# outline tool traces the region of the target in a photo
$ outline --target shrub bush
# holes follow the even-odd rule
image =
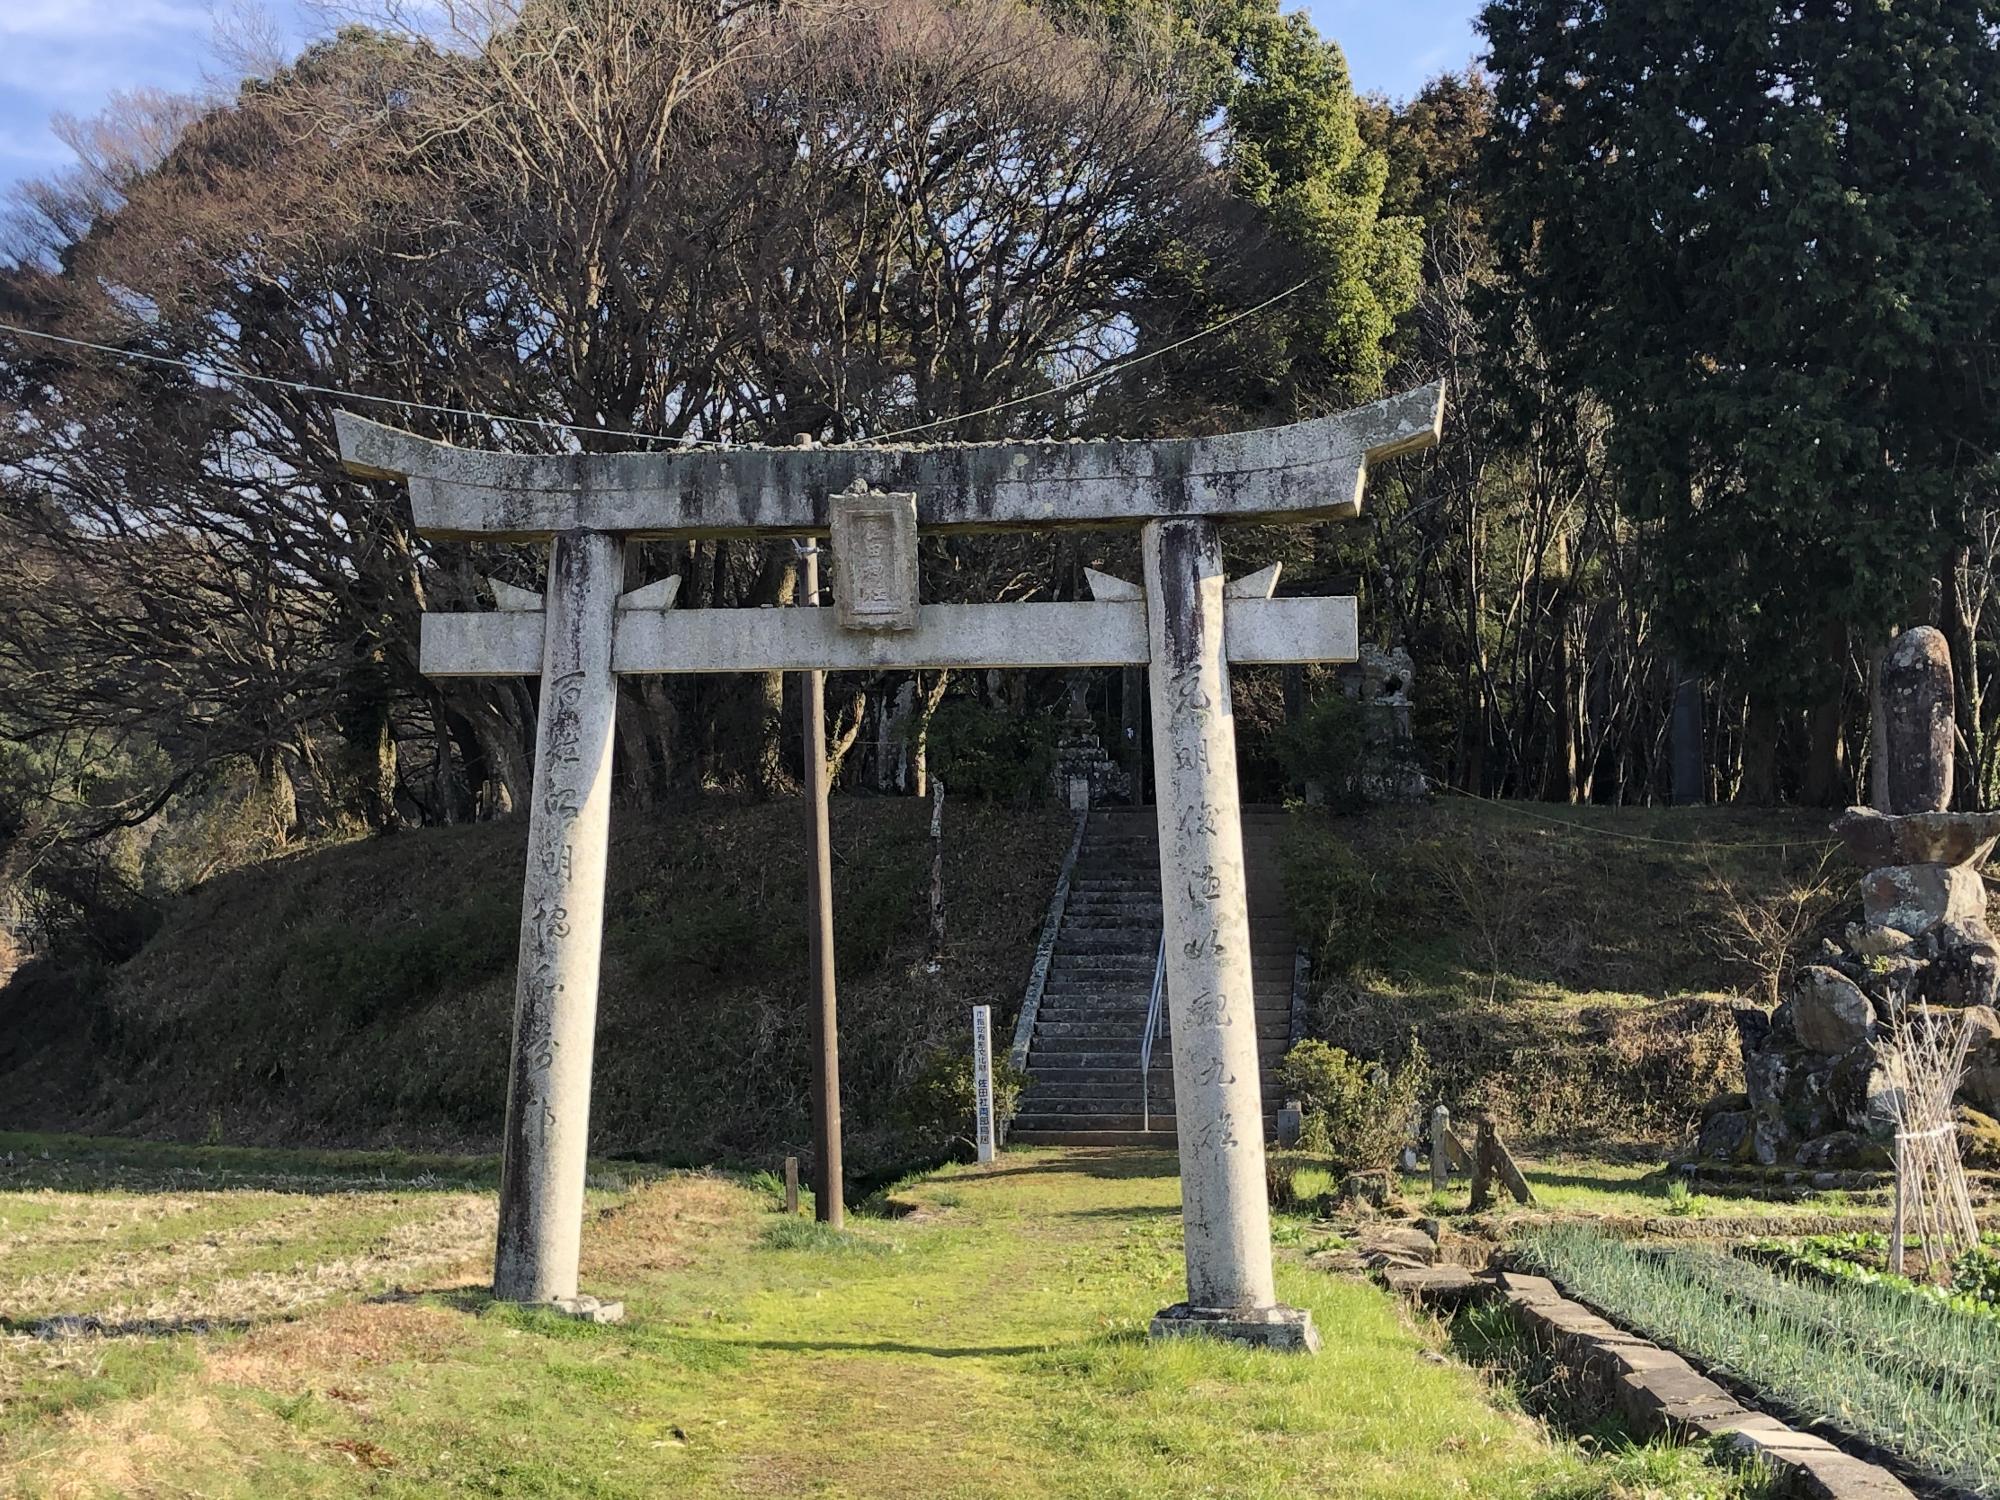
[[[968,1156],[976,1141],[974,1080],[970,1054],[952,1046],[932,1051],[899,1092],[895,1112],[914,1157]],[[1006,1057],[995,1056],[993,1085],[996,1134],[1003,1131],[1017,1111],[1019,1097],[1031,1079],[1026,1073],[1014,1068]]]
[[[1299,1043],[1281,1062],[1278,1077],[1302,1106],[1301,1150],[1324,1157],[1341,1173],[1392,1168],[1403,1146],[1411,1139],[1428,1085],[1429,1067],[1421,1043],[1412,1032],[1404,1059],[1394,1070],[1353,1057],[1344,1050],[1313,1038]]]
[[[1309,950],[1316,971],[1324,975],[1349,974],[1369,961],[1384,929],[1380,889],[1374,874],[1346,842],[1326,836],[1323,826],[1294,818],[1285,835],[1281,850],[1285,887],[1297,934]]]
[[[1054,719],[1045,714],[1016,715],[991,709],[967,698],[954,698],[942,703],[929,720],[926,732],[927,763],[945,780],[949,793],[1011,803],[1031,802],[1046,789],[1054,764],[1057,729]]]

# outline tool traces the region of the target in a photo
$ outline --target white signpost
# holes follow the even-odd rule
[[[1229,584],[1222,573],[1219,525],[1353,518],[1372,463],[1433,445],[1442,431],[1443,389],[1433,385],[1342,414],[1268,430],[1175,440],[763,448],[628,454],[512,455],[461,449],[340,413],[341,457],[357,475],[407,482],[416,529],[425,537],[532,542],[550,548],[548,594],[496,590],[497,612],[424,616],[421,659],[427,674],[533,676],[542,678],[494,1281],[497,1298],[578,1306],[577,1271],[607,840],[611,732],[617,674],[1127,666],[1150,667],[1183,1209],[1188,1298],[1154,1318],[1155,1334],[1201,1333],[1285,1347],[1317,1347],[1309,1316],[1274,1300],[1229,666],[1355,660],[1360,636],[1353,598],[1274,598],[1275,568]],[[1140,527],[1144,586],[1095,575],[1092,601],[920,606],[915,553],[920,531]],[[674,578],[621,594],[623,545],[638,538],[830,536],[836,610],[674,610]]]
[[[975,1125],[977,1160],[982,1163],[991,1162],[995,1157],[996,1137],[992,1061],[990,1006],[982,1004],[973,1007],[973,1072],[975,1103]]]

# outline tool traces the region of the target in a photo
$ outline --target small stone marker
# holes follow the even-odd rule
[[[1435,1193],[1442,1193],[1447,1189],[1450,1170],[1449,1147],[1450,1118],[1449,1109],[1440,1102],[1431,1113],[1431,1126],[1430,1159],[1432,1187]]]
[[[600,1324],[622,1323],[624,1316],[623,1301],[603,1300],[588,1294],[580,1294],[575,1296],[552,1298],[548,1304],[566,1315],[579,1321]]]
[[[995,1128],[990,1015],[990,1005],[978,1005],[973,1008],[973,1063],[977,1160],[982,1163],[991,1162],[995,1155]]]
[[[788,1156],[784,1163],[784,1191],[785,1213],[789,1216],[797,1216],[799,1209],[799,1165],[797,1156]]]

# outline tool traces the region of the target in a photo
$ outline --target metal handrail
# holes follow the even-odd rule
[[[1163,932],[1160,943],[1145,1026],[1140,1046],[1140,1064],[1142,1095],[1142,1131],[1150,1133],[1150,1072],[1153,1046],[1158,1030],[1165,987],[1166,940]]]

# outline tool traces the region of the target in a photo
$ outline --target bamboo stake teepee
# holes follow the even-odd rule
[[[1977,1244],[1978,1232],[1958,1142],[1954,1099],[1963,1080],[1972,1033],[1962,1013],[1940,1013],[1926,1004],[1910,1011],[1877,1047],[1878,1058],[1895,1083],[1889,1094],[1895,1117],[1895,1206],[1890,1249],[1891,1270],[1903,1274],[1906,1243],[1913,1237],[1923,1244],[1930,1275],[1948,1277],[1955,1259]]]

